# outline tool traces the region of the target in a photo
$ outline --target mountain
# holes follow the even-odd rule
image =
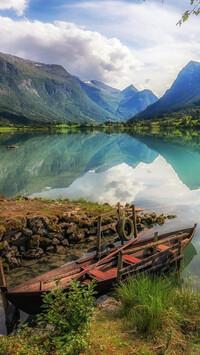
[[[132,85],[121,91],[96,80],[89,82],[85,82],[67,72],[62,66],[53,64],[53,65],[30,61],[11,55],[0,53],[0,124],[11,122],[15,124],[49,124],[75,122],[102,123],[106,121],[124,121],[130,117],[143,110],[149,105],[157,100],[156,96],[148,90],[144,90],[140,92]]]
[[[190,61],[180,72],[169,90],[168,89],[162,98],[161,98],[155,103],[146,108],[143,112],[137,115],[136,118],[140,119],[144,119],[158,115],[164,113],[173,112],[171,111],[185,108],[189,105],[199,104],[200,98],[200,62]]]
[[[136,114],[146,109],[147,106],[157,101],[157,97],[149,90],[139,91],[132,85],[121,91],[105,84],[99,81],[93,80],[90,82],[84,82],[79,79],[79,82],[81,86],[90,99],[94,101],[98,105],[105,110],[116,116],[119,120],[124,121]]]
[[[150,105],[157,101],[157,97],[149,90],[144,90],[142,91],[137,91],[136,93],[129,96],[121,101],[119,105],[116,113],[122,116],[127,118],[137,114],[137,113],[142,111],[144,110]]]
[[[101,108],[108,111],[109,113],[118,117],[117,113],[116,112],[118,108],[120,100],[119,93],[120,95],[120,90],[115,89],[99,81],[93,80],[91,82],[87,82],[81,81],[79,78],[79,82],[82,88],[89,98],[94,102]],[[121,118],[119,115],[119,119]]]
[[[10,55],[0,53],[0,120],[8,122],[23,124],[42,123],[65,123],[70,121],[77,122],[103,122],[109,119],[116,120],[115,116],[102,108],[89,98],[78,82],[76,78],[71,75],[60,65],[50,65],[34,62]]]

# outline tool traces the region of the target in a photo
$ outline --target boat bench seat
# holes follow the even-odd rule
[[[105,272],[103,272],[97,269],[93,269],[89,271],[89,275],[93,277],[98,279],[99,280],[106,280],[111,278],[115,278],[117,275],[117,268],[112,268],[112,269]]]
[[[157,246],[157,249],[160,251],[164,251],[168,249],[170,247],[163,244],[161,244]]]
[[[141,261],[141,259],[134,257],[131,255],[125,254],[123,257],[124,261],[136,264],[137,263]]]

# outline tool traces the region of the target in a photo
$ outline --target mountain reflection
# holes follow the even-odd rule
[[[0,137],[0,193],[7,197],[11,197],[20,194],[28,195],[43,191],[47,186],[53,188],[66,188],[76,179],[92,169],[98,169],[98,171],[103,171],[118,164],[125,163],[132,167],[136,167],[141,162],[150,163],[155,159],[158,154],[144,144],[133,138],[125,134],[113,134],[109,135],[104,133],[72,134],[42,134],[18,133],[11,136],[4,136]],[[12,150],[8,150],[4,147],[8,145],[18,145],[20,149]]]
[[[162,178],[165,185],[169,178],[168,174],[172,174],[171,168],[178,175],[178,179],[173,177],[176,184],[181,181],[191,190],[200,188],[200,145],[191,144],[191,141],[184,140],[184,145],[160,136],[139,136],[135,137],[130,134],[118,133],[107,134],[102,132],[92,132],[75,134],[16,133],[11,135],[1,135],[0,140],[0,194],[10,197],[20,194],[30,195],[43,192],[48,187],[48,194],[55,195],[55,188],[60,195],[68,193],[70,197],[88,196],[103,201],[107,191],[108,198],[110,190],[118,199],[127,200],[136,196],[136,191],[144,191],[144,180],[147,187],[153,186],[157,178],[161,179],[163,168],[167,179]],[[6,145],[18,145],[20,149],[12,150],[6,149]],[[130,177],[134,169],[138,179]],[[157,157],[161,157],[165,160],[159,160],[160,164],[155,162]],[[147,172],[152,169],[151,176]],[[141,175],[139,172],[138,165],[140,167]],[[95,188],[89,189],[94,184]],[[154,162],[155,166],[150,166]]]

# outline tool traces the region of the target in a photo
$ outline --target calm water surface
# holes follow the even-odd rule
[[[114,204],[119,201],[124,202],[134,202],[138,206],[157,212],[178,214],[177,219],[168,222],[159,231],[172,230],[186,227],[200,221],[200,137],[195,133],[188,132],[172,134],[136,135],[132,133],[108,133],[100,132],[57,134],[33,133],[16,133],[0,136],[0,193],[9,198],[20,194],[30,196],[40,196],[52,198],[62,197],[77,198],[82,197],[89,200]],[[187,248],[186,255],[187,271],[200,280],[200,224],[192,244]],[[18,145],[20,149],[10,150],[5,148],[9,145]]]

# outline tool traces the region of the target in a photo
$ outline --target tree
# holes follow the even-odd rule
[[[200,14],[200,0],[190,0],[190,5],[193,7],[189,10],[186,10],[177,24],[179,25],[183,25],[181,24],[186,21],[190,16],[191,15],[196,15],[196,16]]]
[[[181,26],[183,22],[187,21],[190,16],[190,15],[194,15],[198,16],[200,13],[200,0],[189,0],[190,6],[191,4],[191,9],[186,10],[182,15],[181,19],[178,21],[177,25],[180,25]],[[163,3],[166,0],[162,0]],[[142,0],[144,1],[146,0]]]

